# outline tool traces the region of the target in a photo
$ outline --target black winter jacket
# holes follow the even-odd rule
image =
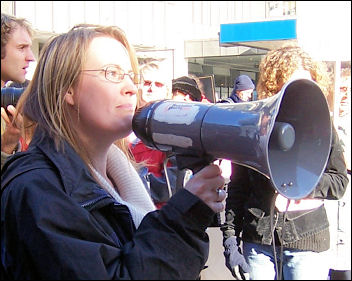
[[[257,172],[249,168],[234,164],[233,163],[231,180],[228,186],[228,196],[226,200],[226,209],[225,222],[222,228],[224,241],[231,236],[235,236],[240,237],[241,231],[243,241],[268,245],[272,244],[270,208],[275,196],[275,189],[271,184],[269,179]],[[303,250],[309,250],[318,252],[327,250],[330,246],[329,233],[329,224],[324,205],[315,209],[300,211],[290,211],[286,212],[286,219],[284,223],[284,213],[280,213],[275,207],[274,217],[278,220],[275,230],[276,245],[283,245],[284,247]],[[333,126],[332,135],[332,141],[330,153],[326,168],[317,186],[309,196],[310,198],[329,199],[336,200],[342,198],[347,187],[348,182],[346,165],[344,160],[343,149],[340,143],[338,136]]]
[[[118,203],[94,181],[86,166],[69,145],[65,145],[65,155],[53,149],[52,139],[37,132],[28,150],[14,155],[6,163],[2,171],[1,218],[1,251],[2,275],[11,279],[141,279],[197,279],[208,257],[209,241],[205,230],[216,214],[197,197],[184,189],[175,194],[161,210],[148,213],[136,231],[127,207]]]

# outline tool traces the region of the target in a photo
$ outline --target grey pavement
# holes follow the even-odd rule
[[[209,236],[210,242],[210,249],[209,256],[208,260],[206,264],[208,267],[201,272],[201,280],[235,280],[230,272],[225,265],[225,259],[223,254],[222,237],[222,231],[218,228],[212,227],[208,228],[207,232]]]
[[[225,258],[223,254],[224,249],[222,245],[222,233],[219,227],[210,227],[206,230],[209,236],[210,245],[209,256],[206,266],[209,268],[204,269],[201,273],[201,280],[235,280],[230,272],[227,268],[225,264]],[[224,222],[224,212],[221,212],[221,218]]]

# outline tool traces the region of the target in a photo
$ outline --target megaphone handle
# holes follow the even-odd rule
[[[198,172],[205,167],[209,165],[212,161],[209,159],[191,155],[188,155],[176,154],[176,161],[178,169],[182,170],[184,169],[188,169],[192,170],[193,174],[197,173]]]
[[[176,161],[178,169],[182,170],[186,168],[192,170],[193,174],[197,173],[198,172],[203,168],[213,162],[206,158],[202,158],[194,156],[176,154]],[[216,213],[209,227],[220,227],[221,225],[221,217],[220,213]]]
[[[220,213],[216,213],[213,219],[213,220],[209,226],[210,227],[220,227],[221,225],[221,217]]]

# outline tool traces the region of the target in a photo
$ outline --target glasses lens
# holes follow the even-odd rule
[[[124,73],[119,67],[115,66],[108,66],[105,71],[106,79],[113,82],[121,82],[124,76]]]
[[[160,82],[155,81],[155,86],[159,88],[165,87],[164,86],[164,84]]]
[[[152,83],[151,81],[145,80],[143,84],[144,84],[145,87],[150,87]]]
[[[108,66],[105,70],[105,75],[107,80],[117,83],[121,83],[125,76],[126,75],[128,75],[133,82],[134,84],[139,85],[142,83],[142,76],[133,72],[125,73],[120,67],[111,65],[113,66]]]

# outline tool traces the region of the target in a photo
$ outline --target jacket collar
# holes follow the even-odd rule
[[[232,91],[231,96],[230,94],[230,98],[236,103],[240,103],[244,101],[241,99],[240,98],[237,94],[236,92]]]
[[[19,174],[33,169],[44,168],[57,169],[63,184],[64,191],[72,198],[82,205],[88,202],[96,200],[98,198],[108,197],[107,193],[99,186],[91,175],[87,166],[72,147],[65,141],[64,144],[63,149],[57,150],[54,145],[54,139],[38,127],[35,132],[33,138],[27,151],[20,153],[16,153],[6,164],[7,172],[10,173],[7,177],[7,182]]]

